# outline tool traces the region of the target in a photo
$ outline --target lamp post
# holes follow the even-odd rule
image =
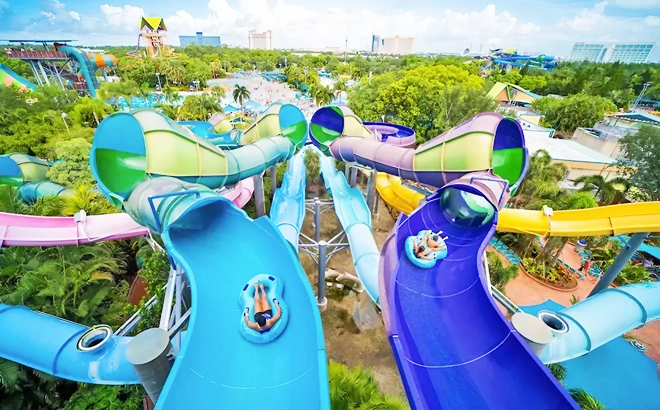
[[[67,116],[67,114],[63,112],[62,113],[61,115],[66,128],[68,133],[70,134],[70,131],[67,123],[65,119]]]
[[[155,73],[157,77],[158,81],[159,88],[162,90],[162,85],[160,79],[160,73],[158,72],[156,73]]]

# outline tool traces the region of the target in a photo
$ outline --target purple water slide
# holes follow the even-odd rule
[[[579,409],[573,400],[528,347],[500,311],[491,297],[482,267],[481,257],[496,228],[497,214],[483,224],[459,224],[452,213],[447,211],[453,205],[443,199],[443,193],[453,189],[485,197],[494,205],[507,199],[498,197],[496,190],[489,192],[487,186],[469,178],[463,178],[449,185],[427,199],[427,203],[407,217],[402,214],[383,248],[379,265],[381,305],[388,334],[412,409],[533,409],[537,410]],[[448,257],[429,269],[417,267],[407,257],[404,248],[405,239],[426,229],[447,234]]]

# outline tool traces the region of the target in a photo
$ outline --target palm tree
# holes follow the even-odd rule
[[[330,361],[328,365],[329,384],[331,408],[336,409],[354,410],[363,409],[403,410],[409,408],[404,401],[394,396],[387,396],[383,395],[378,392],[378,383],[371,372],[363,370],[360,366],[350,369],[343,364]]]
[[[233,92],[233,96],[234,100],[240,104],[242,110],[244,100],[249,99],[250,95],[250,91],[244,86],[239,86],[241,85],[236,84],[234,89]]]
[[[310,94],[314,100],[317,106],[321,107],[327,105],[331,103],[333,94],[329,87],[315,84],[310,90]]]
[[[548,151],[540,150],[533,154],[530,158],[528,171],[518,191],[518,195],[511,200],[515,206],[524,206],[539,198],[553,199],[562,191],[558,184],[564,177],[568,169],[563,163],[553,163]]]
[[[174,84],[179,84],[183,82],[184,76],[184,71],[182,67],[180,65],[176,64],[172,64],[167,70],[166,75],[169,80]]]
[[[221,100],[226,94],[226,90],[223,88],[219,86],[213,86],[211,89],[212,92],[215,96],[217,100]]]
[[[26,211],[26,205],[20,198],[18,194],[18,190],[14,187],[9,185],[0,185],[0,212],[12,213],[17,214],[24,214]]]
[[[83,126],[91,122],[90,115],[98,126],[101,120],[111,113],[112,108],[99,98],[83,97],[76,105],[70,115],[75,121]]]
[[[346,81],[339,79],[334,85],[332,90],[333,90],[335,97],[341,101],[341,98],[342,92],[347,92],[348,88],[346,84]]]
[[[13,362],[0,358],[0,387],[7,392],[11,392],[18,389],[19,383],[22,376],[22,372],[21,367],[17,364]]]
[[[598,399],[588,393],[583,389],[569,389],[569,393],[579,406],[583,410],[607,410],[608,408]]]
[[[99,193],[84,185],[79,185],[74,189],[72,194],[64,199],[64,204],[62,212],[65,215],[73,215],[84,209],[88,215],[93,215],[113,213],[119,212],[108,200]]]
[[[604,204],[610,204],[614,202],[620,202],[625,198],[625,194],[631,186],[629,180],[619,177],[607,180],[601,175],[585,175],[575,179],[574,185],[583,184],[581,191],[585,191],[590,192],[596,190],[594,196],[600,199],[600,202]]]

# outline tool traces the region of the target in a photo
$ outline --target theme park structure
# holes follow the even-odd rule
[[[117,58],[111,55],[92,50],[88,52],[73,47],[67,44],[76,40],[10,40],[9,42],[19,46],[4,49],[7,57],[11,59],[17,59],[27,62],[30,66],[39,86],[54,84],[66,89],[73,89],[90,95],[94,97],[99,86],[95,73],[100,69],[103,77],[107,78],[105,69],[117,66]],[[4,64],[0,69],[0,77],[5,76],[5,86],[9,84],[7,78],[12,77],[14,86],[18,84],[19,89],[33,89],[36,85],[10,71]],[[33,49],[42,47],[43,49]]]
[[[167,53],[168,49],[166,42],[167,30],[163,19],[159,17],[141,17],[140,22],[140,31],[138,35],[136,49],[127,53],[127,55],[134,56],[140,56],[140,42],[145,46],[146,57],[153,58]]]
[[[415,149],[407,147],[415,135],[409,128],[385,124],[364,124],[345,107],[323,107],[312,116],[310,126],[296,106],[276,103],[250,129],[231,137],[232,150],[224,150],[210,142],[217,133],[214,123],[178,124],[151,109],[110,115],[98,126],[90,156],[90,166],[102,192],[133,219],[132,234],[143,235],[148,231],[161,234],[172,264],[160,326],[131,337],[126,336],[139,320],[139,313],[114,333],[106,325],[89,328],[15,306],[0,305],[0,326],[13,336],[0,339],[0,356],[68,379],[91,383],[118,384],[142,383],[159,409],[205,408],[222,403],[224,408],[241,409],[262,404],[264,394],[276,409],[329,409],[327,366],[319,309],[324,307],[325,261],[336,250],[350,245],[356,270],[369,296],[380,305],[389,339],[412,407],[416,409],[467,408],[514,409],[578,409],[574,401],[543,364],[581,355],[630,329],[658,317],[660,286],[656,283],[605,290],[569,308],[569,313],[547,312],[541,318],[515,311],[511,321],[497,307],[483,260],[484,251],[505,213],[504,205],[525,174],[529,157],[519,123],[495,113],[483,113]],[[377,187],[385,198],[380,172],[439,189],[400,217],[379,254],[371,233],[371,214]],[[224,189],[252,179],[258,213],[263,214],[263,171],[284,160],[289,164],[281,188],[276,189],[269,217],[253,220],[222,194]],[[282,325],[262,334],[245,328],[243,315],[250,312],[248,292],[256,279],[266,283],[283,307]],[[424,269],[413,262],[405,250],[406,240],[424,230],[444,231],[449,256]],[[321,150],[321,170],[333,203],[305,200],[304,150]],[[659,203],[649,203],[647,210],[628,211],[646,215],[647,224],[611,221],[613,231],[635,233],[629,247],[640,232],[656,230]],[[21,156],[7,160],[15,184],[32,183],[42,170]],[[345,231],[329,241],[320,240],[320,213],[333,206]],[[300,250],[311,254],[320,266],[317,298],[297,258]],[[507,221],[514,227],[534,225],[544,230],[542,215],[533,210]],[[306,209],[314,212],[315,238],[307,238],[300,230]],[[54,229],[49,218],[37,218],[23,235],[44,235],[40,229]],[[355,184],[358,168],[371,175],[366,200]],[[85,224],[79,215],[70,222],[83,233]],[[336,169],[335,159],[349,164],[344,173]],[[172,366],[167,356],[172,349],[175,360]],[[563,338],[555,329],[566,326]],[[5,225],[12,228],[11,218],[4,217]],[[533,335],[548,336],[542,342]]]
[[[490,54],[486,57],[491,60],[493,64],[497,64],[503,68],[524,67],[527,66],[540,68],[548,70],[552,70],[557,66],[557,62],[553,56],[541,54],[536,56],[519,54],[517,49],[496,49],[490,50]]]

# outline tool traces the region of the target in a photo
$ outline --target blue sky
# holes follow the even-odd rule
[[[473,51],[498,47],[516,47],[525,52],[567,55],[575,41],[622,42],[660,42],[660,0],[616,0],[598,1],[576,0],[464,0],[459,2],[442,0],[335,0],[328,2],[293,0],[142,0],[115,2],[87,0],[0,0],[0,39],[37,38],[77,39],[83,45],[122,45],[135,44],[138,33],[140,15],[165,17],[170,44],[178,45],[178,35],[201,31],[209,35],[220,35],[224,44],[247,46],[248,29],[272,30],[277,48],[310,48],[343,47],[347,35],[350,48],[367,49],[372,32],[385,36],[414,36],[416,51],[443,52],[459,52],[471,46]]]

